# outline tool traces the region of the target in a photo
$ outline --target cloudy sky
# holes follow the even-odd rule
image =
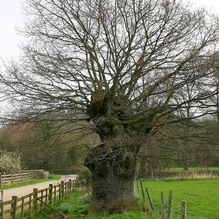
[[[16,29],[18,29],[22,27],[24,22],[24,18],[22,14],[22,2],[25,0],[0,0],[0,56],[4,59],[8,60],[12,58],[17,58],[19,54],[19,45],[21,44],[22,40],[17,33]],[[201,6],[219,14],[219,0],[182,0],[190,2],[189,1],[193,3],[195,7],[197,7]]]
[[[23,18],[22,14],[21,5],[22,0],[0,0],[0,57],[6,58],[9,59],[18,56],[19,50],[20,38],[17,33],[16,28],[21,27],[23,24]]]

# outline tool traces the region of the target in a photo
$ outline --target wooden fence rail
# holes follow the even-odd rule
[[[50,205],[61,199],[67,194],[73,190],[74,188],[79,186],[76,180],[72,181],[73,180],[70,180],[67,182],[62,181],[60,185],[54,185],[50,184],[48,188],[40,190],[36,188],[33,189],[33,192],[27,195],[21,197],[13,196],[11,200],[3,202],[0,202],[0,219],[10,219],[21,218],[21,219],[27,216],[31,217],[31,215],[35,214],[42,211],[44,207],[43,203]]]
[[[24,173],[10,174],[4,175],[0,175],[0,187],[2,187],[9,184],[13,184],[15,183],[27,181],[32,179],[33,177],[32,173],[30,172],[22,172]]]

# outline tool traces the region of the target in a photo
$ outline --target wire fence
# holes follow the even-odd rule
[[[137,180],[137,187],[138,193],[140,192],[142,197],[143,203],[143,205],[148,207],[148,210],[156,212],[159,212],[159,215],[160,219],[209,219],[205,216],[203,216],[199,215],[193,211],[188,208],[186,201],[183,200],[181,203],[175,201],[173,198],[172,190],[169,191],[168,198],[165,199],[165,195],[164,192],[161,192],[160,200],[161,200],[160,204],[156,205],[154,205],[152,197],[148,188],[144,188],[142,181],[140,181],[140,184]]]

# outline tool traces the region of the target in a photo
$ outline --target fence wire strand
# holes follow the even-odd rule
[[[187,209],[186,213],[187,211],[187,213],[192,215],[193,216],[194,216],[199,219],[207,219],[207,218],[200,216],[196,214],[192,211],[188,209]]]
[[[186,209],[186,214],[187,214],[186,218],[189,219],[195,219],[189,216],[194,216],[199,219],[207,219],[204,217],[202,217],[198,215],[192,211],[187,208]],[[172,200],[172,203],[176,206],[177,206],[179,210],[180,208],[181,213],[182,211],[182,206],[178,203]],[[189,214],[191,215],[188,215]]]

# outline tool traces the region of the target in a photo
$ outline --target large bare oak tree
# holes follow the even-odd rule
[[[183,5],[181,0],[27,0],[27,6],[28,19],[23,33],[27,38],[21,63],[8,68],[7,75],[0,78],[2,82],[13,97],[13,102],[23,107],[20,113],[32,115],[42,115],[43,113],[60,112],[70,115],[78,111],[78,118],[74,116],[66,117],[70,123],[76,119],[85,119],[91,123],[100,137],[101,143],[90,148],[84,163],[92,171],[93,185],[93,203],[96,208],[104,210],[118,206],[125,206],[133,202],[133,188],[137,155],[141,146],[144,146],[148,136],[153,133],[166,122],[168,115],[174,115],[176,120],[189,105],[199,113],[191,113],[192,117],[200,116],[208,111],[206,107],[202,109],[202,104],[216,92],[213,88],[205,89],[211,82],[209,77],[216,70],[214,57],[217,49],[218,37],[218,20],[213,16],[207,15],[205,11],[191,11],[189,5]],[[191,96],[184,94],[191,84],[192,88]]]

